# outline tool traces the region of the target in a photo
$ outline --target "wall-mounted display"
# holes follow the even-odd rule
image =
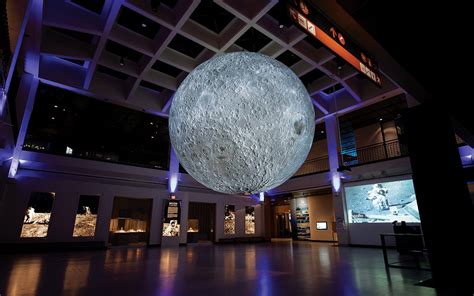
[[[47,237],[50,221],[51,213],[55,197],[55,192],[33,192],[30,197],[27,208],[25,212],[21,234],[21,238],[36,237]]]
[[[165,209],[165,213],[163,221],[163,229],[162,236],[179,236],[180,230],[180,200],[165,200],[165,204],[164,209]]]
[[[255,234],[255,207],[251,206],[246,206],[245,209],[245,234]]]
[[[225,205],[224,227],[224,234],[235,234],[235,205]]]
[[[128,198],[122,197],[115,197],[113,207],[112,216],[109,229],[109,240],[112,245],[142,245],[147,243],[149,235],[149,227],[151,216],[151,212],[153,200],[151,199]]]
[[[79,202],[76,214],[75,223],[73,233],[73,237],[93,237],[95,234],[96,225],[99,202],[99,196],[80,195]]]
[[[396,181],[352,186],[345,187],[346,204],[349,223],[390,223],[394,221],[416,222],[420,222],[420,218],[412,179]]]
[[[327,222],[325,221],[317,221],[316,224],[316,229],[319,230],[327,230],[328,228]]]
[[[296,209],[295,213],[297,229],[297,238],[300,239],[310,239],[311,234],[310,231],[310,221],[308,205],[307,198],[297,198],[296,201]]]

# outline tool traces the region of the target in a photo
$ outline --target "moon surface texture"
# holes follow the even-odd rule
[[[180,162],[190,175],[203,185],[218,192],[233,194],[250,194],[267,191],[280,185],[292,176],[304,162],[312,145],[315,127],[315,115],[311,100],[302,82],[288,67],[272,58],[258,53],[240,52],[219,55],[196,67],[186,78],[179,87],[173,99],[169,117],[169,131],[172,145]]]

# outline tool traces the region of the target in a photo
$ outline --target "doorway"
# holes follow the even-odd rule
[[[273,218],[273,225],[272,238],[290,238],[292,233],[291,222],[291,212],[290,205],[286,203],[280,203],[280,204],[272,206]]]
[[[211,203],[189,202],[188,218],[187,243],[212,242],[216,241],[215,240],[215,227],[216,207],[216,203]]]

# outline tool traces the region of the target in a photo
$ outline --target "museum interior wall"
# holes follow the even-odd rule
[[[113,211],[114,200],[118,197],[131,199],[150,200],[150,219],[141,227],[138,223],[131,227],[135,233],[142,230],[148,232],[148,244],[153,245],[161,243],[161,237],[164,200],[168,200],[169,194],[165,185],[160,185],[101,178],[21,170],[14,181],[9,183],[5,192],[4,211],[0,217],[1,223],[8,226],[0,230],[1,243],[44,243],[105,242],[109,242],[109,233]],[[231,236],[236,237],[263,236],[262,217],[263,213],[256,199],[239,196],[230,196],[208,192],[192,192],[183,190],[177,192],[176,196],[182,203],[180,243],[186,243],[187,221],[187,204],[191,201],[210,203],[216,203],[216,240]],[[96,228],[93,236],[85,237],[73,236],[76,220],[79,215],[87,215],[88,211],[91,216],[96,215]],[[231,235],[224,235],[224,206],[230,203],[236,206],[235,233]],[[255,208],[255,233],[251,234],[245,233],[245,209],[250,206]],[[35,199],[44,201],[38,204],[34,218],[41,216],[40,220],[27,222],[29,204]],[[38,238],[28,234],[23,235],[27,226],[32,224],[39,226],[46,226],[46,232],[40,233]],[[97,196],[99,200],[96,212],[92,202],[88,203],[88,210],[83,205],[78,211],[78,206],[85,195],[91,197]],[[115,217],[127,215],[122,213],[115,213]],[[49,212],[44,210],[45,205],[50,207]],[[39,198],[31,198],[39,194]],[[118,230],[128,231],[119,227]],[[50,202],[43,202],[49,198]]]
[[[308,205],[309,211],[310,221],[312,221],[310,231],[310,239],[317,241],[333,241],[337,239],[333,231],[333,222],[335,222],[334,217],[333,203],[331,194],[327,195],[317,195],[308,197]]]
[[[382,129],[380,123],[376,123],[367,126],[356,129],[354,131],[355,138],[357,147],[364,147],[369,146],[375,144],[383,143]],[[394,121],[387,121],[382,123],[383,127],[383,133],[386,141],[397,140],[398,136],[397,135],[396,126]]]

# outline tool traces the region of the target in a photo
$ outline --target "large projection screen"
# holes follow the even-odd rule
[[[349,223],[391,223],[394,221],[404,221],[408,223],[420,223],[420,218],[412,179],[406,180],[402,180],[386,182],[381,182],[361,185],[347,186],[345,188],[346,207]]]

